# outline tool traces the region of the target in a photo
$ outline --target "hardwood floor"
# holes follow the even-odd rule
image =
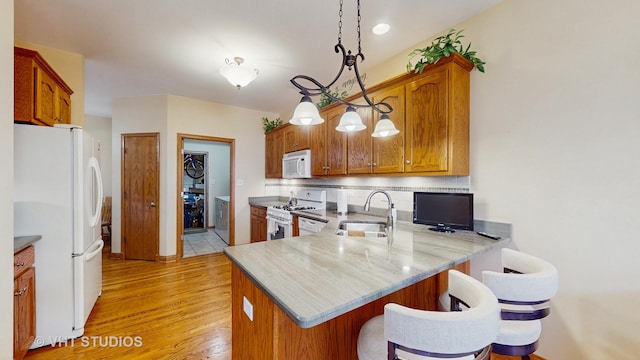
[[[178,263],[162,263],[128,260],[113,260],[103,255],[103,291],[86,324],[84,336],[53,347],[48,346],[28,352],[26,359],[231,359],[231,288],[230,263],[223,253],[187,258]]]
[[[231,360],[231,268],[229,260],[221,253],[183,259],[180,263],[160,263],[130,260],[113,260],[103,255],[103,291],[86,324],[84,336],[53,347],[49,346],[29,351],[25,359],[33,360],[42,359],[184,359],[210,359]],[[510,360],[518,358],[493,355],[491,360]],[[542,360],[542,358],[532,356],[531,360]]]

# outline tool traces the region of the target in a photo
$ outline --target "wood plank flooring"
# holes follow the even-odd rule
[[[103,291],[86,324],[84,336],[56,347],[47,346],[29,351],[25,359],[231,359],[231,288],[230,263],[224,255],[220,253],[184,259],[180,262],[164,264],[145,261],[113,260],[103,255]]]
[[[103,291],[86,324],[84,336],[53,347],[49,346],[29,351],[25,359],[33,360],[42,359],[155,359],[214,359],[231,360],[231,267],[229,261],[222,253],[185,258],[181,262],[164,264],[146,261],[116,260],[103,256]],[[492,360],[511,360],[516,358],[492,355]],[[539,356],[531,360],[542,360]]]

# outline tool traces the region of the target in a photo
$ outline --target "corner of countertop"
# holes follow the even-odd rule
[[[37,241],[38,241],[43,237],[40,235],[30,235],[26,236],[22,236],[14,237],[14,254],[17,253],[31,245]]]

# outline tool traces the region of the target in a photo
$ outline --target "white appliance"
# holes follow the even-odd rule
[[[81,128],[67,125],[52,127],[14,124],[14,236],[31,235],[41,235],[42,239],[35,243],[36,292],[36,337],[40,340],[33,343],[32,347],[39,347],[83,335],[85,323],[102,289],[102,250],[104,243],[101,238],[101,211],[103,195],[102,182],[99,164],[99,150],[97,142]]]
[[[294,178],[311,178],[311,150],[301,150],[296,152],[284,153],[282,163],[283,178],[291,179]]]
[[[215,201],[215,214],[216,218],[215,223],[215,228],[214,230],[226,244],[229,244],[229,202],[230,196],[216,196]]]
[[[281,205],[269,206],[267,209],[266,221],[267,219],[267,240],[275,240],[293,236],[293,216],[292,211],[325,211],[326,207],[326,190],[320,190],[308,189],[306,190],[299,190],[296,195],[296,200],[295,204],[291,203]],[[303,228],[300,226],[300,235],[303,235]],[[299,227],[301,224],[302,218],[299,217]]]

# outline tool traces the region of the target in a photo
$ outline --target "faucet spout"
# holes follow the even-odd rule
[[[390,194],[385,191],[381,190],[373,190],[368,196],[365,202],[364,206],[364,210],[368,212],[370,209],[371,198],[377,193],[381,193],[386,196],[388,201],[387,218],[387,228],[393,228],[396,220],[394,215],[394,211],[391,209],[394,209],[394,205],[392,200]]]

